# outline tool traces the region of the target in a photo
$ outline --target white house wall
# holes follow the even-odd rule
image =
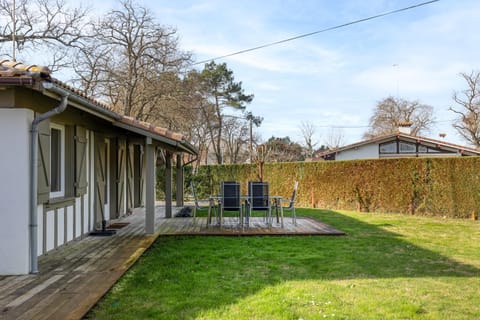
[[[30,129],[33,118],[33,111],[25,109],[0,109],[0,147],[3,151],[0,160],[0,193],[3,199],[0,203],[0,274],[24,274],[29,272],[29,191],[30,181],[29,177],[30,165]]]
[[[21,274],[28,274],[30,270],[29,218],[30,214],[29,204],[30,192],[30,132],[34,114],[32,110],[26,109],[20,109],[0,108],[0,148],[9,152],[3,152],[0,158],[0,193],[5,201],[0,201],[0,215],[2,223],[0,223],[0,275]],[[38,239],[37,246],[38,255],[44,255],[77,239],[84,237],[95,228],[94,195],[94,132],[87,130],[86,168],[87,176],[87,191],[84,195],[55,204],[41,204],[37,206]],[[124,184],[123,211],[119,215],[124,215],[127,208],[127,183]],[[110,188],[115,188],[114,179],[110,179]],[[127,165],[121,174],[126,178]],[[145,170],[145,164],[142,169]]]
[[[337,154],[335,158],[335,160],[343,160],[364,159],[378,159],[379,157],[379,148],[378,144],[368,144],[351,149],[342,151]]]
[[[45,210],[43,203],[38,206],[38,255],[48,254],[48,252],[66,244],[71,241],[80,238],[84,236],[93,230],[93,207],[90,203],[94,204],[90,196],[92,189],[89,187],[86,194],[75,198],[72,204],[54,209]],[[90,173],[90,169],[93,161],[92,153],[90,148],[93,135],[87,132],[87,152],[86,156],[88,160],[86,166],[87,173]],[[87,174],[87,181],[89,185],[92,178],[91,174]]]

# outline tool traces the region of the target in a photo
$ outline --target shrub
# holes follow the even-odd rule
[[[350,209],[362,211],[393,212],[427,215],[434,215],[466,218],[480,209],[480,157],[456,157],[454,158],[414,158],[344,161],[269,163],[264,165],[264,180],[270,183],[271,193],[287,197],[291,195],[294,181],[299,181],[297,205],[303,207],[338,209]],[[213,165],[200,167],[195,178],[198,185],[206,185],[202,190],[205,194],[217,194],[220,180],[235,180],[241,182],[243,194],[247,192],[246,188],[248,180],[256,180],[257,170],[255,165],[241,164],[243,165]]]

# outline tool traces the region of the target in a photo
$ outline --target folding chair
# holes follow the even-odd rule
[[[247,208],[246,221],[247,226],[249,226],[249,220],[251,216],[253,211],[265,211],[265,220],[267,221],[267,225],[271,226],[271,208],[269,196],[269,186],[268,182],[257,182],[249,181],[248,184]]]
[[[283,211],[288,210],[286,211],[291,211],[292,221],[293,224],[296,225],[296,218],[295,205],[295,201],[297,193],[298,187],[298,181],[295,181],[294,185],[294,189],[292,195],[290,199],[283,200],[282,203],[286,203],[287,205],[286,207],[282,207],[282,209]]]
[[[219,212],[220,210],[219,223],[221,229],[222,223],[223,215],[225,211],[231,211],[238,212],[240,222],[243,226],[243,218],[242,207],[240,201],[240,183],[235,181],[222,181],[220,187],[220,191],[221,193],[219,201],[220,207]]]
[[[209,199],[198,199],[196,193],[194,184],[193,180],[190,180],[190,184],[192,195],[194,199],[193,216],[194,220],[196,217],[196,211],[199,210],[207,210],[207,209],[211,210],[211,200]],[[200,205],[200,203],[204,204],[205,205]],[[212,209],[215,210],[215,208]]]

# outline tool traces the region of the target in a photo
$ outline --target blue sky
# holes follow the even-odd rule
[[[265,119],[258,131],[264,138],[289,136],[299,143],[302,139],[299,127],[302,121],[308,121],[316,126],[315,140],[321,145],[334,127],[342,127],[345,145],[361,140],[376,103],[390,95],[433,105],[438,122],[428,136],[436,139],[441,131],[447,133],[446,141],[465,144],[450,125],[455,115],[447,109],[453,105],[452,92],[464,89],[465,85],[458,73],[480,69],[480,0],[442,0],[435,3],[404,12],[331,31],[275,46],[220,60],[233,70],[237,81],[242,81],[246,92],[255,94],[255,98],[247,109]],[[350,1],[314,0],[295,1],[291,0],[246,0],[242,1],[200,0],[195,1],[146,0],[137,2],[151,9],[160,23],[178,28],[181,49],[192,52],[199,61],[334,26],[423,2],[410,0],[395,1],[383,0]],[[115,1],[102,1],[102,5],[92,0],[92,6],[100,12],[113,6]]]

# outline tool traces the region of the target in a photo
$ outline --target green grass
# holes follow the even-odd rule
[[[159,238],[138,262],[112,289],[88,315],[89,319],[480,319],[480,225],[478,221],[443,219],[390,214],[378,214],[307,209],[298,209],[297,215],[317,218],[347,233],[345,237],[179,237]]]

